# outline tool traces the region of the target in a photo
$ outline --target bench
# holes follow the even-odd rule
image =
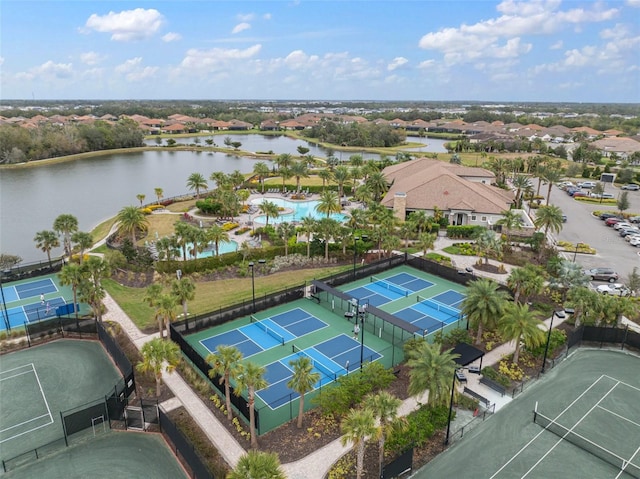
[[[355,317],[355,313],[349,311],[344,313],[344,317],[349,320],[350,320]]]
[[[463,392],[464,393],[476,399],[483,404],[488,408],[490,405],[490,401],[486,398],[472,390],[467,388],[468,387],[464,387]]]
[[[321,298],[317,296],[312,294],[312,295],[309,296],[310,299],[315,300],[319,305],[321,302]]]
[[[505,387],[490,379],[483,376],[483,377],[480,378],[480,383],[485,385],[491,389],[501,394],[501,396],[504,396],[506,392],[506,388]]]
[[[457,369],[455,372],[456,377],[458,380],[459,381],[463,383],[467,382],[467,379],[463,371]]]

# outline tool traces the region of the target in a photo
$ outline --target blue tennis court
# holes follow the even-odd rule
[[[19,284],[14,286],[3,287],[3,292],[5,296],[5,301],[10,302],[25,299],[43,294],[58,292],[58,289],[54,283],[50,278],[42,279]]]
[[[272,317],[261,319],[251,316],[251,324],[201,340],[200,343],[213,354],[219,345],[234,346],[241,351],[244,357],[248,357],[276,346],[280,346],[290,341],[328,326],[326,323],[301,308],[296,308]]]
[[[370,278],[371,284],[359,287],[345,292],[361,302],[370,304],[377,307],[404,297],[432,286],[431,282],[403,272],[383,279],[373,276]]]
[[[297,351],[293,354],[272,363],[266,366],[265,378],[269,385],[256,393],[271,409],[275,409],[296,399],[299,395],[288,387],[287,384],[293,375],[293,370],[289,363],[303,356],[309,357],[313,364],[313,372],[320,373],[320,380],[315,384],[316,389],[335,380],[349,371],[354,371],[360,367],[361,344],[347,335],[339,335],[312,347]],[[378,360],[382,355],[364,345],[363,356],[365,362]]]
[[[46,303],[37,302],[17,307],[7,308],[11,328],[23,326],[27,322],[35,322],[49,318],[56,317],[56,308],[66,304],[66,301],[61,297],[47,299]]]
[[[440,303],[459,309],[461,309],[461,304],[467,296],[457,291],[449,290],[430,298]]]
[[[422,329],[426,335],[445,327],[446,325],[454,323],[458,321],[460,317],[460,311],[454,307],[446,305],[430,299],[425,299],[418,297],[418,302],[412,306],[393,313],[397,317],[406,321]]]

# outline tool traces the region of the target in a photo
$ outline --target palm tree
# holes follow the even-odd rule
[[[146,195],[144,194],[137,194],[136,197],[140,203],[140,207],[144,206],[143,205],[143,202],[146,197]]]
[[[477,329],[476,344],[480,343],[482,339],[483,328],[489,327],[493,326],[495,320],[501,316],[506,302],[508,298],[508,294],[504,291],[499,289],[499,284],[487,278],[481,278],[469,283],[467,289],[467,297],[463,300],[462,312],[467,318]]]
[[[429,222],[429,218],[424,210],[420,210],[411,213],[409,217],[411,221],[415,223],[418,229],[418,234],[422,234],[426,227]]]
[[[409,238],[415,235],[416,228],[416,224],[409,220],[403,222],[400,226],[399,234],[400,234],[404,242],[404,248],[408,250],[409,244]]]
[[[267,164],[263,162],[254,163],[253,172],[258,178],[259,182],[261,186],[261,191],[264,195],[264,179],[269,176],[270,170]]]
[[[460,355],[452,353],[451,349],[442,352],[438,343],[431,344],[426,341],[421,341],[416,344],[415,348],[407,351],[408,357],[407,364],[410,368],[410,380],[408,388],[409,395],[416,396],[428,391],[427,404],[435,406],[446,404],[450,391],[450,384],[456,368],[455,360]]]
[[[566,260],[561,260],[557,273],[549,279],[549,286],[553,289],[561,290],[563,299],[565,300],[569,291],[575,288],[588,286],[590,277],[585,275],[580,265]]]
[[[84,252],[88,249],[92,247],[93,243],[93,238],[92,234],[87,232],[77,231],[71,237],[71,241],[77,245],[79,249],[79,261],[81,265],[84,258]]]
[[[554,184],[560,181],[564,177],[564,173],[560,168],[554,167],[549,167],[544,170],[542,178],[544,181],[548,183],[548,189],[546,201],[546,205],[549,205],[551,191]]]
[[[369,409],[351,409],[347,416],[343,420],[341,425],[342,433],[341,442],[343,447],[352,442],[356,450],[357,465],[356,466],[356,478],[360,479],[363,473],[366,438],[376,433],[374,413]]]
[[[311,234],[315,231],[317,220],[311,216],[307,216],[302,219],[301,229],[305,234],[307,239],[306,244],[307,242],[307,257],[310,257],[310,250]]]
[[[124,235],[130,235],[134,247],[136,243],[136,231],[146,231],[148,227],[149,223],[148,219],[138,207],[132,206],[126,206],[121,209],[115,217],[119,224],[119,228]]]
[[[265,227],[268,227],[270,218],[274,218],[274,219],[279,217],[279,208],[277,204],[273,202],[269,201],[263,201],[259,206],[260,212],[266,216],[266,222]]]
[[[316,372],[313,372],[313,365],[308,357],[304,356],[300,356],[296,360],[292,360],[288,363],[292,366],[293,374],[286,386],[300,395],[297,425],[298,429],[302,428],[304,409],[304,398],[306,393],[313,390],[315,385],[320,380],[320,374]]]
[[[383,173],[378,171],[371,173],[368,177],[365,182],[369,187],[372,191],[374,196],[374,201],[378,202],[381,200],[383,195],[388,191],[389,185]]]
[[[80,266],[73,263],[71,263],[62,267],[59,276],[60,284],[64,286],[69,286],[72,288],[73,296],[73,302],[76,319],[78,319],[78,304],[77,295],[78,289],[84,278],[83,272]]]
[[[155,187],[157,188],[154,188],[154,193],[157,198],[157,203],[160,204],[160,202],[163,196],[163,189],[159,187]]]
[[[339,225],[337,221],[330,218],[323,218],[316,222],[316,227],[315,232],[319,240],[324,242],[325,246],[325,261],[328,261],[329,253],[329,242],[338,229]]]
[[[208,188],[208,184],[206,178],[200,173],[195,172],[190,174],[187,180],[186,186],[190,190],[195,190],[196,194],[196,198],[199,198],[200,190],[205,190]]]
[[[527,302],[528,297],[533,294],[541,292],[545,282],[546,273],[543,268],[532,264],[528,264],[521,268],[516,268],[512,270],[507,280],[507,284],[514,294],[514,302],[523,304]],[[520,299],[522,294],[522,301]]]
[[[512,230],[517,229],[521,229],[522,225],[522,219],[521,215],[517,212],[512,209],[501,211],[502,218],[495,223],[504,227],[507,243],[509,246],[511,243],[511,234]]]
[[[336,167],[333,173],[334,179],[338,183],[339,195],[340,200],[344,195],[344,184],[349,180],[350,176],[349,170],[345,165],[341,165]]]
[[[512,182],[513,187],[516,189],[515,202],[516,208],[522,208],[522,200],[523,192],[529,187],[530,183],[529,178],[523,175],[516,175]]]
[[[502,316],[499,321],[498,326],[503,338],[508,341],[515,340],[515,349],[513,357],[513,363],[517,364],[519,360],[521,341],[524,341],[527,347],[537,347],[544,343],[545,337],[543,330],[539,326],[544,324],[535,317],[534,312],[530,311],[527,304],[508,303],[505,307]]]
[[[323,169],[319,171],[318,171],[317,175],[322,181],[323,192],[326,188],[326,185],[330,182],[333,177],[333,175],[331,171],[327,169]]]
[[[111,273],[109,264],[101,258],[94,256],[90,256],[81,266],[85,280],[79,285],[79,295],[82,301],[90,305],[98,321],[102,321],[102,299],[105,297],[106,293],[102,284],[102,280],[109,277]]]
[[[190,240],[191,232],[193,226],[188,223],[179,220],[174,223],[175,239],[177,245],[182,251],[183,261],[187,261],[187,244]]]
[[[150,307],[154,308],[154,317],[158,323],[158,329],[160,338],[164,337],[163,336],[163,332],[164,328],[163,319],[159,311],[159,300],[162,295],[163,289],[162,285],[157,283],[153,283],[146,288],[145,293],[143,297],[143,301],[147,303]]]
[[[291,155],[287,153],[283,153],[283,154],[278,155],[274,160],[278,168],[278,170],[289,168],[292,162],[292,157]]]
[[[283,471],[277,454],[253,450],[250,450],[239,458],[235,468],[227,475],[227,479],[256,479],[260,478],[277,479],[286,479],[286,475]]]
[[[485,260],[485,264],[489,264],[489,255],[492,253],[499,253],[501,250],[501,243],[495,232],[485,228],[479,230],[473,235],[476,243],[476,247],[480,256],[484,256]]]
[[[335,192],[328,190],[321,192],[320,197],[316,206],[316,211],[322,214],[325,214],[328,219],[331,214],[338,213],[342,210],[340,200],[338,196]]]
[[[44,231],[37,232],[34,237],[34,242],[36,243],[36,247],[47,254],[50,267],[51,265],[51,250],[60,246],[58,235],[54,231],[48,230],[42,230]]]
[[[279,175],[281,176],[282,180],[282,191],[284,194],[286,187],[286,180],[287,180],[293,176],[289,167],[282,167],[280,168],[279,169]]]
[[[181,361],[181,354],[180,347],[175,343],[171,341],[164,341],[160,338],[154,338],[143,345],[141,349],[142,361],[137,364],[136,369],[142,373],[151,372],[154,374],[156,382],[156,396],[160,397],[161,391],[163,366],[167,373],[172,373]]]
[[[563,222],[562,217],[562,211],[558,206],[552,205],[540,207],[536,212],[536,217],[533,224],[539,229],[544,227],[544,239],[546,241],[549,230],[558,234],[562,229]]]
[[[285,249],[285,257],[288,256],[288,247],[289,239],[295,232],[295,228],[292,224],[287,222],[282,223],[278,224],[276,231],[279,237],[283,240]]]
[[[214,242],[214,245],[216,256],[219,256],[219,245],[222,243],[230,243],[229,233],[220,226],[214,223],[212,226],[208,228],[206,234],[208,241]]]
[[[161,294],[159,298],[158,297],[157,311],[160,317],[163,318],[165,326],[167,339],[171,338],[170,337],[170,324],[175,321],[176,317],[176,308],[178,301],[176,297],[170,294]]]
[[[418,238],[418,246],[423,252],[423,254],[425,257],[429,249],[433,249],[437,236],[435,233],[421,233]]]
[[[306,163],[303,161],[298,161],[292,163],[289,170],[292,176],[296,178],[296,192],[299,193],[300,191],[300,184],[301,178],[306,178],[310,175]]]
[[[232,421],[232,413],[230,393],[230,381],[231,377],[236,377],[240,372],[243,355],[235,346],[219,345],[216,353],[209,354],[206,358],[206,362],[213,367],[209,372],[209,377],[214,379],[216,375],[220,376],[219,383],[225,385],[225,393],[227,414],[227,418]]]
[[[71,255],[71,234],[78,231],[78,221],[76,217],[70,214],[62,214],[55,219],[53,225],[53,230],[59,234],[63,234],[63,244],[65,255]]]
[[[254,449],[258,447],[257,435],[255,425],[255,391],[266,388],[268,384],[264,377],[266,371],[265,367],[249,361],[242,365],[238,374],[235,378],[236,382],[235,394],[240,395],[245,390],[247,390],[248,400],[250,425],[251,445]]]
[[[392,430],[398,419],[398,410],[403,401],[386,391],[382,391],[374,395],[370,395],[365,398],[364,407],[374,412],[374,416],[378,419],[378,425],[376,429],[376,434],[379,444],[379,474],[381,478],[384,461],[384,454],[386,437]]]
[[[182,304],[183,312],[183,318],[186,319],[188,315],[188,306],[187,302],[193,300],[195,296],[195,285],[190,278],[184,276],[179,279],[172,280],[171,289],[171,294]]]
[[[244,183],[246,179],[244,174],[239,170],[235,169],[229,176],[229,180],[235,190],[239,189]]]

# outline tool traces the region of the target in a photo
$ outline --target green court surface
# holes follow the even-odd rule
[[[99,342],[64,339],[0,356],[0,459],[6,460],[64,437],[60,413],[111,393],[116,382],[123,378]]]
[[[553,369],[487,421],[471,432],[412,476],[416,479],[439,477],[512,479],[517,478],[621,478],[640,477],[640,374],[640,358],[624,352],[580,349]],[[540,414],[534,424],[534,409]]]
[[[308,394],[305,404],[306,410],[314,405],[310,399],[323,387],[342,375],[358,371],[362,362],[377,361],[389,369],[404,360],[403,343],[413,335],[370,314],[365,321],[364,332],[356,335],[354,331],[354,318],[349,319],[344,315],[353,308],[352,304],[321,292],[319,302],[309,298],[301,299],[259,312],[254,316],[271,331],[260,331],[248,316],[186,336],[186,340],[204,359],[220,344],[235,346],[250,360],[267,368],[265,376],[270,386],[257,392],[255,404],[259,415],[259,432],[263,434],[293,418],[297,412],[298,396],[285,385],[291,374],[290,361],[298,355],[311,356],[321,377],[314,391]],[[338,289],[345,292],[354,291],[364,295],[389,295],[384,298],[378,297],[379,309],[391,313],[416,306],[418,295],[426,298],[453,291],[459,296],[464,295],[465,287],[410,267],[400,266],[376,275],[376,279],[398,278],[417,289],[409,294],[389,293],[382,287],[373,287],[370,278],[342,285]],[[440,330],[446,331],[459,327],[465,327],[466,323],[456,317],[449,323],[441,325]],[[436,330],[431,330],[428,335],[431,340]]]
[[[121,432],[109,431],[85,442],[61,450],[55,454],[4,474],[7,479],[37,478],[42,479],[75,478],[110,478],[114,477],[168,479],[188,477],[160,435],[149,433]]]

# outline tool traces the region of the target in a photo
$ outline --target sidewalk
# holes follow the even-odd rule
[[[163,374],[163,381],[176,397],[159,405],[166,411],[183,406],[198,424],[232,469],[246,450],[230,433],[178,374]],[[352,448],[349,446],[342,446],[340,439],[336,439],[313,453],[297,461],[281,465],[288,479],[323,479],[335,462]],[[149,340],[157,337],[158,333],[147,335],[141,332],[108,293],[103,301],[107,309],[103,320],[117,322],[139,349]],[[467,386],[496,405],[496,411],[512,400],[507,396],[501,397],[498,393],[479,383],[478,375],[468,374]],[[514,352],[514,344],[507,343],[489,352],[483,358],[482,367],[498,363],[503,356]],[[478,257],[468,256],[448,255],[453,257],[456,268],[463,269],[476,263]],[[419,398],[411,397],[405,400],[400,407],[400,413],[403,417],[419,407]],[[440,251],[455,241],[445,238],[437,238],[435,251]],[[477,274],[504,281],[508,275],[494,275],[477,271]],[[504,265],[509,272],[513,267]],[[550,319],[545,322],[547,329]]]

